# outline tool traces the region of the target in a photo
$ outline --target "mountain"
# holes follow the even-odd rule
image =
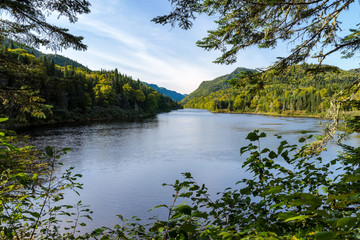
[[[119,72],[117,69],[111,70],[91,71],[78,66],[82,65],[63,57],[56,55],[46,55],[32,49],[28,52],[25,48],[12,46],[8,48],[4,44],[0,49],[0,87],[3,89],[0,94],[0,106],[1,116],[10,119],[7,124],[32,124],[103,119],[127,119],[152,115],[156,113],[182,108],[181,104],[164,95],[127,75]],[[60,61],[60,65],[56,64],[55,60]],[[49,61],[50,57],[55,61]]]
[[[52,59],[56,65],[63,67],[67,65],[69,66],[73,66],[76,68],[80,67],[87,71],[90,71],[90,69],[74,60],[71,59],[57,54],[46,54],[39,51],[33,48],[25,46],[18,44],[11,44],[9,41],[5,40],[2,43],[10,47],[10,46],[15,49],[20,48],[25,50],[32,55],[39,59],[45,57],[50,63]]]
[[[213,92],[230,88],[232,86],[227,82],[231,79],[235,78],[240,72],[249,71],[256,71],[252,69],[243,68],[239,67],[229,74],[218,77],[210,81],[203,81],[195,91],[185,97],[182,101],[183,104],[187,104],[186,103],[197,98],[206,96]]]
[[[181,94],[175,91],[169,90],[163,87],[160,87],[154,84],[151,84],[143,82],[143,83],[149,87],[150,87],[156,90],[162,94],[167,96],[171,98],[176,101],[180,101],[179,102],[184,99],[187,95]]]
[[[73,66],[76,68],[80,67],[81,68],[85,69],[86,71],[90,71],[90,69],[74,60],[71,59],[57,54],[46,54],[39,51],[35,49],[31,48],[23,48],[26,50],[37,58],[39,59],[43,57],[46,57],[49,61],[53,60],[56,65],[63,67],[67,65],[69,66]]]
[[[254,91],[254,86],[249,83],[242,87],[236,88],[231,87],[227,80],[233,78],[241,71],[254,71],[254,70],[238,68],[233,72],[228,75],[221,76],[211,81],[206,81],[200,84],[198,89],[183,99],[182,103],[185,108],[190,108],[205,109],[216,112],[230,112],[263,113],[290,115],[313,116],[324,116],[331,104],[331,100],[334,94],[340,91],[360,77],[360,72],[356,70],[345,71],[334,67],[325,65],[320,70],[317,66],[308,64],[289,66],[286,70],[279,74],[274,71],[268,72],[265,86]],[[349,104],[343,106],[342,110],[348,111],[352,111],[353,107]],[[317,73],[312,72],[317,68]]]

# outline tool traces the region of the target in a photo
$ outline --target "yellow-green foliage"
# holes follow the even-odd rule
[[[4,116],[8,117],[12,120],[27,122],[38,121],[39,118],[58,121],[94,118],[115,118],[137,114],[152,114],[159,111],[166,111],[182,107],[177,103],[165,96],[161,95],[154,90],[124,74],[119,73],[117,69],[110,71],[93,71],[79,67],[75,67],[73,62],[68,66],[65,61],[63,66],[56,65],[51,55],[48,60],[45,56],[38,59],[21,48],[11,49],[3,47],[0,54],[0,71],[5,75],[4,88],[8,88],[12,91],[0,91],[0,108]]]
[[[283,75],[276,75],[268,73],[267,83],[264,88],[257,92],[252,92],[250,84],[240,88],[230,88],[213,92],[209,94],[194,98],[190,95],[186,102],[185,107],[192,108],[206,109],[212,111],[222,110],[226,109],[231,111],[244,112],[249,112],[294,113],[298,112],[316,114],[324,112],[328,109],[330,105],[329,101],[333,94],[344,88],[348,84],[360,77],[360,74],[353,71],[340,71],[339,73],[327,72],[314,75],[306,74],[304,66],[292,66]],[[351,110],[351,105],[344,105],[344,110]]]

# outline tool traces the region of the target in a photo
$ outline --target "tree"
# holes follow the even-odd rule
[[[196,14],[205,14],[218,17],[216,21],[217,29],[208,31],[208,36],[197,42],[197,45],[208,50],[220,50],[224,53],[214,62],[221,63],[235,63],[237,53],[241,50],[255,45],[261,48],[274,48],[279,41],[287,41],[296,43],[289,56],[280,59],[271,67],[284,67],[302,62],[310,57],[317,57],[320,63],[329,55],[337,51],[341,51],[345,57],[352,57],[360,48],[360,30],[355,22],[354,29],[349,29],[349,33],[345,36],[341,36],[339,32],[342,30],[339,16],[347,11],[357,1],[353,0],[316,0],[312,1],[296,0],[285,1],[277,0],[254,1],[250,0],[193,0],[189,1],[181,0],[170,0],[174,7],[172,12],[168,15],[153,18],[154,23],[178,25],[185,30],[192,27],[192,20],[196,19]]]
[[[42,45],[55,51],[72,47],[77,50],[86,50],[87,46],[81,42],[84,37],[71,35],[66,28],[63,28],[47,23],[46,18],[51,12],[55,12],[59,14],[58,17],[63,16],[67,17],[71,23],[75,23],[77,20],[77,15],[90,12],[89,8],[90,4],[87,0],[24,0],[20,1],[6,0],[2,0],[0,4],[0,12],[3,16],[8,16],[0,19],[0,25],[1,29],[0,36],[0,40],[8,39],[14,41],[27,45],[35,47]]]
[[[315,0],[311,1],[299,0],[266,0],[262,1],[244,0],[171,0],[174,9],[167,15],[155,17],[152,21],[161,24],[178,24],[179,28],[187,29],[191,28],[197,14],[205,14],[213,17],[218,27],[214,30],[209,30],[206,37],[197,42],[198,46],[208,50],[222,50],[222,54],[214,63],[230,64],[235,62],[237,53],[241,50],[253,46],[261,48],[275,48],[280,41],[285,41],[289,43],[294,43],[294,47],[286,57],[279,57],[277,62],[260,72],[243,74],[237,81],[231,81],[236,86],[241,87],[248,83],[254,84],[254,90],[262,89],[266,80],[267,74],[281,73],[292,65],[304,62],[310,58],[317,58],[320,65],[306,71],[311,72],[317,72],[330,69],[337,71],[334,67],[321,65],[324,59],[335,52],[339,52],[346,58],[352,57],[360,51],[360,30],[359,25],[356,21],[353,28],[349,28],[345,37],[341,32],[344,24],[338,18],[356,4],[356,0]],[[334,120],[326,129],[329,138],[323,138],[323,144],[335,134],[339,121],[341,107],[345,105],[360,106],[359,101],[354,98],[360,89],[360,79],[356,79],[351,85],[334,95],[330,103],[329,118]],[[359,115],[349,119],[354,125],[353,130],[360,132]],[[319,149],[323,148],[320,143]]]

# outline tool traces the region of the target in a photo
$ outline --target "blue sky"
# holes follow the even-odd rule
[[[274,62],[277,56],[285,56],[291,45],[281,45],[273,50],[253,47],[239,53],[237,62],[232,65],[220,65],[212,63],[220,54],[219,52],[207,51],[197,47],[195,43],[206,35],[206,31],[214,27],[213,18],[204,16],[199,17],[191,30],[186,31],[176,28],[154,24],[150,19],[170,12],[171,6],[168,0],[90,0],[92,5],[90,14],[80,16],[77,23],[71,24],[64,18],[57,19],[54,15],[48,20],[57,25],[69,28],[72,34],[84,36],[84,43],[88,45],[88,51],[63,50],[60,54],[75,60],[87,66],[93,70],[105,69],[110,70],[118,68],[119,72],[124,73],[142,81],[155,84],[182,93],[190,93],[196,89],[202,81],[207,80],[232,72],[236,67],[263,68]],[[338,66],[343,69],[359,68],[359,59],[342,60],[336,55],[329,58],[326,63]],[[354,19],[359,20],[360,12],[356,1],[354,9],[343,16],[343,21],[352,24]]]

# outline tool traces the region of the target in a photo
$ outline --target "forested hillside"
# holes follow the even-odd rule
[[[179,102],[184,99],[187,95],[184,95],[179,93],[175,91],[169,90],[163,87],[160,87],[155,84],[151,84],[147,83],[144,82],[144,84],[156,90],[162,94],[168,96],[174,100]]]
[[[182,102],[184,104],[186,104],[191,101],[195,100],[195,99],[200,97],[204,97],[216,91],[230,88],[231,86],[228,81],[232,79],[237,77],[238,74],[244,71],[255,71],[250,69],[244,68],[236,68],[232,73],[222,76],[218,77],[213,80],[209,81],[203,81],[197,89],[193,92],[184,98]]]
[[[267,113],[272,113],[294,115],[318,115],[325,112],[329,107],[329,101],[333,94],[339,91],[351,83],[360,76],[359,71],[345,71],[341,70],[333,71],[328,71],[312,74],[306,72],[310,65],[298,65],[290,67],[281,75],[276,75],[268,73],[268,81],[264,88],[257,92],[251,91],[254,86],[248,85],[236,88],[232,88],[228,82],[229,76],[221,77],[209,82],[203,82],[197,90],[184,99],[185,107],[192,108],[206,109],[212,111],[225,111]],[[350,104],[344,106],[344,110],[352,110]],[[219,89],[212,86],[223,86],[223,88]],[[204,93],[199,95],[199,92]]]
[[[178,103],[141,83],[124,74],[119,73],[117,69],[110,71],[91,71],[78,65],[73,61],[68,65],[65,58],[49,56],[38,54],[39,58],[22,48],[16,48],[3,44],[0,55],[0,107],[3,117],[7,117],[14,122],[26,123],[58,121],[97,119],[124,118],[148,115],[181,107]],[[63,66],[59,66],[55,61],[64,61]]]

